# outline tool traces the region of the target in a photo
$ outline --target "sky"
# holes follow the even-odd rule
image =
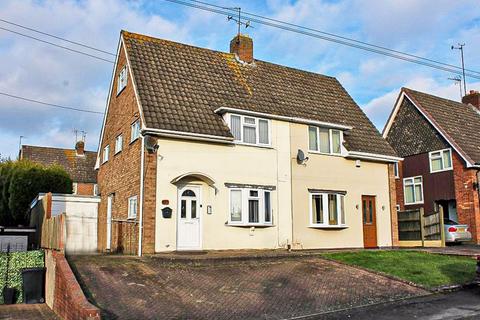
[[[245,11],[367,42],[456,65],[460,64],[459,50],[450,50],[451,45],[465,43],[466,68],[480,71],[480,5],[477,0],[452,1],[448,0],[351,0],[347,1],[305,0],[205,0],[224,7],[240,7]],[[229,42],[236,32],[236,25],[221,15],[182,6],[162,0],[148,1],[87,0],[83,1],[1,0],[0,5],[0,19],[6,20],[110,52],[116,53],[120,29],[222,51],[229,51]],[[336,77],[381,132],[399,92],[403,86],[459,101],[459,86],[449,79],[453,74],[283,30],[253,23],[253,27],[242,31],[254,38],[254,58]],[[0,29],[0,56],[2,60],[0,71],[0,92],[21,96],[50,103],[104,112],[113,68],[112,63],[75,53],[43,43]],[[74,129],[86,131],[86,149],[96,151],[102,123],[102,115],[63,110],[0,96],[0,156],[14,158],[18,155],[19,137],[24,135],[23,144],[73,148],[75,141]],[[33,36],[110,60],[114,57],[31,32],[0,21],[0,27]],[[480,90],[480,80],[467,78],[467,89]]]

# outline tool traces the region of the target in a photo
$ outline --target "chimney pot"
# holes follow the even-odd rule
[[[84,149],[85,145],[83,141],[78,141],[75,146],[76,154],[79,156],[83,156],[84,154]]]
[[[240,34],[241,35],[237,35],[231,40],[230,45],[230,53],[235,53],[241,61],[243,61],[247,63],[249,63],[253,62],[254,58],[253,57],[253,41],[249,36]]]

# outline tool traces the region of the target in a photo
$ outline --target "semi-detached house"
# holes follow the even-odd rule
[[[388,247],[396,244],[397,236],[393,164],[400,159],[358,106],[335,78],[286,67],[254,59],[252,39],[244,35],[235,36],[231,41],[229,54],[122,31],[102,130],[97,163],[101,205],[99,211],[98,243],[100,250],[136,254],[183,250],[250,249],[290,248],[294,249]]]

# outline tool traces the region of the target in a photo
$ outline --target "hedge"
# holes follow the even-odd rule
[[[29,223],[27,214],[30,204],[37,195],[42,192],[63,193],[72,193],[72,181],[67,172],[61,167],[57,165],[47,167],[27,161],[22,160],[20,161],[8,161],[0,164],[0,225],[14,226],[22,224],[27,226]]]
[[[16,303],[23,303],[22,288],[22,276],[21,272],[23,268],[45,267],[44,258],[44,251],[40,250],[34,250],[36,251],[17,252],[13,252],[9,254],[5,253],[0,253],[0,304],[3,304],[3,290],[4,286],[16,288]],[[7,260],[9,258],[8,267],[8,281],[6,284]]]

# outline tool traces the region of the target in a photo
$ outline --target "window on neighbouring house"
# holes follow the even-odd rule
[[[308,130],[309,134],[309,150],[315,152],[327,154],[342,154],[342,147],[343,135],[342,131],[333,129],[322,128],[311,126],[310,125]]]
[[[94,196],[98,196],[99,195],[99,191],[98,184],[94,184],[93,193]]]
[[[418,204],[423,203],[423,187],[422,178],[423,177],[420,176],[416,177],[406,178],[402,181],[404,181],[404,192],[405,204]]]
[[[236,189],[230,189],[230,216],[229,223],[236,225],[268,225],[272,223],[271,191],[260,189]]]
[[[444,149],[446,150],[442,150],[431,152],[429,153],[430,163],[430,170],[432,173],[435,172],[449,170],[453,168],[452,163],[452,158],[451,149]]]
[[[72,192],[73,194],[77,194],[78,190],[78,184],[74,182],[72,188]]]
[[[116,138],[115,143],[115,154],[120,153],[118,152],[122,151],[123,145],[123,137],[122,135],[118,135]]]
[[[253,117],[240,115],[234,115],[230,115],[230,119],[229,123],[232,134],[234,137],[235,141],[255,145],[263,145],[265,146],[270,145],[270,120],[266,119],[262,119]]]
[[[137,196],[133,196],[128,199],[128,219],[135,219],[137,216]]]
[[[109,159],[109,153],[110,149],[109,145],[106,145],[103,150],[103,163],[107,162]]]
[[[126,87],[127,83],[128,75],[127,66],[124,66],[119,73],[117,83],[117,95]]]
[[[396,162],[394,164],[394,174],[395,178],[399,178],[399,164],[400,163]]]
[[[138,120],[131,124],[131,142],[135,141],[140,135],[140,121]]]
[[[345,195],[338,193],[310,193],[310,208],[311,226],[345,226],[345,214],[344,201]]]

